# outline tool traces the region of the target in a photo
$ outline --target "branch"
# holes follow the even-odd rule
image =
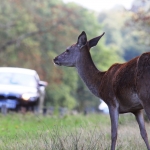
[[[12,22],[5,24],[0,23],[0,28],[5,29],[7,29],[16,25],[16,23]]]
[[[37,34],[42,34],[49,31],[49,29],[45,30],[41,30],[33,32],[27,33],[24,34],[13,40],[11,40],[7,42],[0,47],[0,50],[5,50],[6,48],[7,47],[13,45],[13,44],[20,45],[20,44],[24,39],[29,37],[32,36],[36,35]]]

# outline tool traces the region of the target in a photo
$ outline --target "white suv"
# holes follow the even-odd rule
[[[46,82],[42,81],[40,81],[39,77],[36,71],[34,70],[21,68],[5,67],[0,67],[0,108],[5,107],[8,109],[18,110],[21,107],[32,108],[32,109],[36,106],[38,106],[42,108],[43,106],[45,95],[45,88],[47,84]]]

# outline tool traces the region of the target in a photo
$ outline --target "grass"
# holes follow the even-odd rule
[[[107,115],[93,114],[85,116],[81,115],[72,116],[70,115],[61,118],[57,116],[37,116],[33,114],[29,113],[25,115],[19,114],[9,114],[5,116],[0,115],[1,124],[0,122],[0,150],[109,150],[110,148],[111,137],[110,134],[111,129],[110,128],[110,123],[109,116]],[[141,137],[137,123],[132,115],[121,115],[119,122],[119,127],[117,145],[117,150],[146,150],[146,146]],[[149,124],[146,124],[147,129],[150,134],[150,129]]]

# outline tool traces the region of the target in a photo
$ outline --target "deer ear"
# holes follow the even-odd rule
[[[80,47],[84,46],[87,42],[87,37],[85,32],[84,31],[79,35],[77,43]]]
[[[89,46],[90,48],[96,46],[101,37],[106,33],[104,32],[103,34],[88,41]]]

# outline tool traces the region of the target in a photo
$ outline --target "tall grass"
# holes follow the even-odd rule
[[[1,121],[0,126],[0,150],[109,150],[111,141],[109,116],[105,115],[100,115],[94,114],[86,116],[81,115],[73,116],[66,116],[62,118],[55,116],[52,117],[48,116],[45,117],[41,116],[36,116],[32,114],[20,115],[22,114],[11,114],[6,116],[0,116]],[[146,150],[146,146],[141,137],[137,123],[132,115],[122,115],[119,121],[119,127],[117,145],[117,150]],[[146,124],[147,129],[150,134],[150,129],[149,124]]]

